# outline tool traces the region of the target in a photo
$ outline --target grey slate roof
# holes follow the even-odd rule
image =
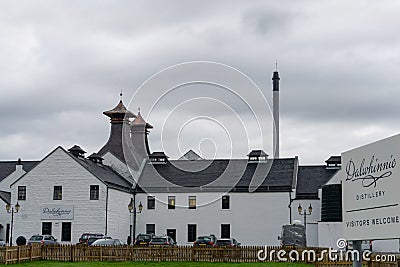
[[[96,163],[86,158],[79,156],[75,156],[71,153],[66,151],[62,146],[58,146],[43,159],[41,160],[43,161],[58,149],[60,149],[68,155],[83,167],[86,169],[101,181],[105,183],[108,186],[115,189],[127,192],[131,192],[132,184],[129,182],[110,167],[102,164]],[[14,181],[13,185],[19,180],[25,176],[26,174]],[[37,162],[37,164],[41,162]]]
[[[7,204],[11,204],[11,193],[9,192],[4,191],[0,190],[0,198]]]
[[[16,170],[16,167],[17,161],[0,161],[0,181],[1,181],[12,173]],[[40,161],[22,161],[23,166],[23,170],[26,172],[28,172],[36,166],[39,162]]]
[[[66,152],[73,158],[81,165],[104,183],[113,188],[128,192],[132,189],[132,184],[129,182],[110,167],[102,164],[96,163],[89,159],[75,156],[70,153]]]
[[[262,192],[291,191],[297,165],[297,158],[291,158],[287,159],[282,159],[268,160],[265,162],[250,163],[245,159],[223,160],[224,159],[195,161],[179,160],[170,161],[164,164],[146,164],[138,182],[141,189],[150,192],[191,192],[210,191],[219,192],[223,191],[242,192]]]
[[[318,166],[299,166],[297,180],[297,184],[296,199],[318,199],[318,189],[322,188],[322,186],[328,182],[339,169],[335,169],[327,168],[326,165],[322,165]]]
[[[184,155],[183,155],[178,159],[180,160],[202,160],[204,159],[197,154],[197,153],[192,150],[187,151]]]

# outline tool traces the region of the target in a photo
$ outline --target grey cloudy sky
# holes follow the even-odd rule
[[[170,66],[189,61],[214,61],[234,67],[247,75],[261,88],[269,104],[272,100],[271,75],[277,58],[281,77],[281,157],[299,156],[301,164],[320,164],[330,156],[400,132],[400,90],[400,33],[400,1],[387,1],[191,1],[50,1],[0,1],[0,160],[40,159],[57,146],[69,147],[77,143],[90,153],[97,151],[107,140],[109,133],[109,120],[101,113],[114,107],[119,100],[119,90],[124,89],[124,101],[135,112],[139,105],[154,127],[150,136],[151,150],[163,149],[174,158],[180,154],[174,149],[178,143],[183,151],[191,147],[202,152],[207,157],[214,154],[212,143],[217,145],[217,157],[244,157],[249,149],[262,147],[270,154],[270,121],[266,118],[262,137],[252,125],[251,112],[246,112],[238,101],[209,85],[186,86],[178,93],[179,101],[172,94],[149,113],[158,92],[149,91],[147,100],[132,99],[137,89],[150,76]],[[266,105],[255,91],[242,87],[240,94],[251,102],[252,113],[263,114]],[[177,141],[177,132],[188,119],[205,115],[216,120],[201,120],[188,123],[182,131],[181,139]],[[243,131],[235,120],[250,122],[246,128],[251,140],[245,140]],[[202,96],[205,102],[199,101],[177,107],[180,102]],[[219,102],[204,99],[208,97],[226,101],[232,109],[228,109]],[[215,121],[219,122],[228,129],[228,134]],[[175,108],[175,113],[168,117],[168,113]],[[167,119],[166,126],[161,125]]]

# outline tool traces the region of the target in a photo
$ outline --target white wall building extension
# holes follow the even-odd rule
[[[288,224],[289,218],[289,210],[287,207],[289,203],[288,192],[252,193],[229,193],[230,203],[229,209],[222,209],[222,204],[221,197],[226,194],[216,193],[161,193],[149,194],[156,197],[155,209],[148,209],[147,200],[148,195],[143,193],[136,196],[137,203],[142,202],[144,207],[142,213],[138,214],[137,233],[146,233],[146,225],[154,223],[157,236],[166,234],[168,229],[176,230],[176,241],[182,245],[188,245],[194,243],[188,241],[188,225],[196,225],[196,236],[214,234],[219,238],[221,235],[221,224],[230,225],[230,236],[236,239],[244,245],[279,245],[278,237],[281,233],[281,225]],[[176,209],[169,209],[167,204],[168,196],[176,196]],[[196,209],[188,209],[188,202],[189,196],[196,196],[197,205]]]
[[[109,188],[100,180],[76,161],[66,151],[59,147],[52,152],[33,169],[14,183],[11,187],[12,193],[12,203],[19,202],[21,208],[19,213],[14,215],[14,240],[21,235],[27,238],[34,234],[39,234],[43,232],[44,223],[48,223],[46,227],[51,227],[51,234],[62,243],[76,243],[83,232],[106,233],[115,238],[125,238],[129,233],[129,213],[121,210],[126,208],[126,203],[129,203],[130,194]],[[98,200],[90,200],[90,185],[99,185],[99,195]],[[62,200],[53,200],[54,186],[62,186]],[[26,201],[18,196],[18,187],[26,186]]]

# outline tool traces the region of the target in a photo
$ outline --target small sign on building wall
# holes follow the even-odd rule
[[[349,240],[366,240],[400,238],[400,134],[392,137],[361,147],[349,151],[342,154],[342,169],[344,169],[344,177],[342,177],[343,199],[343,237]]]
[[[72,205],[45,205],[41,207],[41,219],[44,220],[73,220],[74,216],[74,209]]]

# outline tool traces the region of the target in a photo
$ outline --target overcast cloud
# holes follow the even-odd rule
[[[215,118],[227,126],[235,128],[237,116],[253,125],[251,114],[233,99],[225,98],[234,112],[211,101],[182,106],[168,120],[167,128],[160,124],[177,104],[170,100],[162,101],[150,115],[151,101],[129,103],[139,86],[152,75],[169,66],[190,61],[213,61],[231,66],[246,74],[260,87],[268,102],[272,102],[271,79],[277,58],[281,81],[281,157],[299,156],[300,164],[321,164],[330,156],[395,134],[400,133],[400,74],[400,17],[400,1],[217,1],[89,1],[0,1],[0,160],[39,160],[58,145],[68,148],[75,144],[82,146],[88,153],[97,152],[107,140],[109,133],[109,119],[101,113],[112,108],[118,103],[120,89],[124,91],[123,101],[136,113],[139,105],[144,115],[152,119],[153,129],[150,135],[150,146],[153,151],[164,149],[174,159],[180,153],[175,150],[177,131],[188,117],[211,116],[215,110]],[[191,148],[208,156],[215,154],[219,157],[244,157],[249,149],[263,148],[271,155],[272,132],[262,136],[254,134],[249,142],[243,139],[243,129],[230,131],[236,149],[231,150],[229,139],[219,127],[209,120],[186,124],[179,141],[182,151]],[[182,101],[197,96],[206,96],[224,99],[218,90],[209,85],[196,85],[181,91]],[[255,103],[251,107],[256,114],[265,113],[266,105],[255,92],[242,87],[241,94]],[[264,131],[271,131],[271,120],[265,119]],[[257,126],[246,126],[249,133],[257,132]],[[215,145],[206,138],[214,139],[218,152],[211,149]]]

